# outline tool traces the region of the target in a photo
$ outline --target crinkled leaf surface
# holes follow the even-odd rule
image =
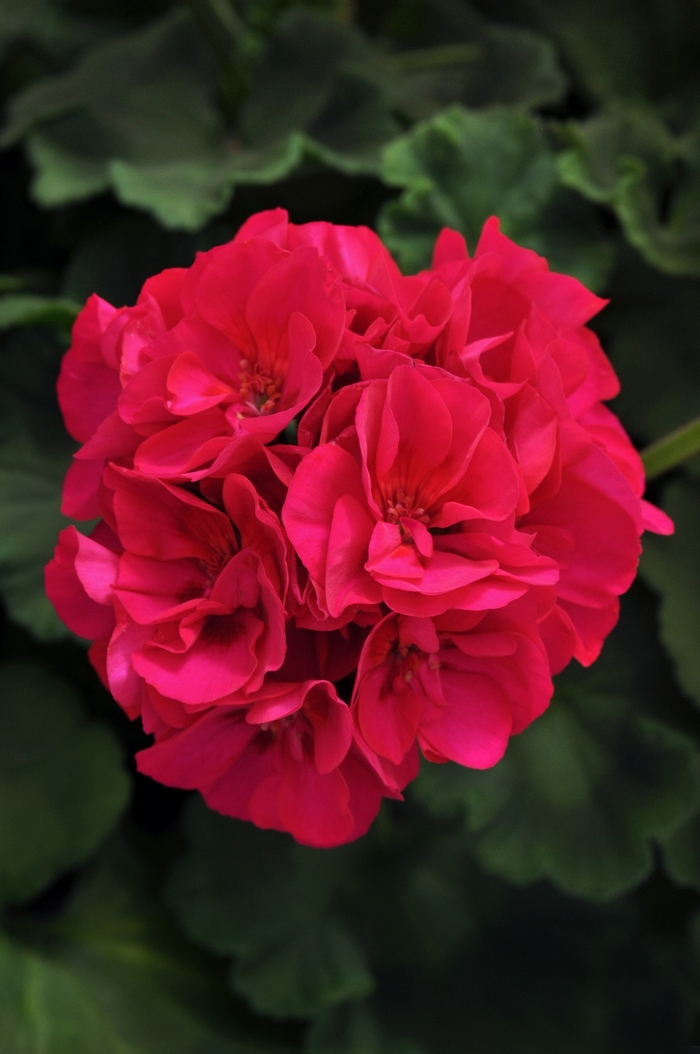
[[[542,126],[533,118],[515,109],[499,108],[475,112],[454,105],[393,142],[385,149],[381,174],[388,183],[406,188],[399,199],[386,205],[380,217],[379,228],[383,238],[405,268],[411,270],[425,264],[440,227],[449,226],[464,232],[470,246],[474,247],[484,220],[495,213],[501,218],[505,233],[515,236],[530,228],[553,191],[556,179],[553,154],[547,143]]]
[[[236,956],[231,975],[231,986],[257,1010],[274,1017],[311,1017],[333,1004],[364,995],[373,988],[373,981],[358,945],[338,921],[332,904],[333,874],[343,859],[342,851],[319,852],[295,845],[286,835],[258,830],[251,825],[216,815],[197,800],[188,809],[187,828],[191,849],[175,868],[168,887],[168,901],[188,935],[217,953]]]
[[[111,831],[128,802],[129,783],[115,737],[106,726],[85,718],[79,700],[68,683],[30,663],[17,662],[0,665],[0,903],[24,901],[36,895],[57,876],[87,859]]]
[[[659,614],[660,634],[666,648],[675,663],[678,681],[687,694],[700,705],[700,569],[700,552],[697,545],[700,534],[700,487],[688,481],[679,480],[670,484],[665,493],[664,507],[674,521],[676,529],[674,536],[667,538],[650,537],[646,542],[641,567],[642,576],[662,596]]]
[[[13,922],[14,939],[0,937],[0,1027],[5,1054],[282,1054],[296,1046],[248,1016],[227,993],[217,970],[174,933],[163,913],[144,893],[130,857],[112,851],[80,884],[74,901],[56,924]]]
[[[558,190],[554,156],[541,121],[516,108],[495,107],[473,112],[454,105],[385,147],[382,174],[387,182],[406,188],[399,198],[386,204],[379,217],[379,231],[405,271],[428,267],[435,239],[443,225],[461,230],[473,252],[484,221],[491,215],[499,216],[504,233],[549,257],[553,270],[564,270],[599,288],[611,265],[610,249],[590,206],[580,209],[571,193]]]
[[[492,769],[480,772],[453,765],[424,767],[414,790],[434,813],[463,810],[477,856],[486,867],[514,882],[530,882],[547,876],[562,891],[595,900],[607,900],[637,885],[651,872],[654,862],[652,840],[676,829],[691,812],[700,777],[697,751],[691,740],[665,723],[634,713],[638,696],[632,683],[627,683],[627,695],[606,689],[603,669],[559,676],[554,700],[547,712],[522,733],[511,740],[504,758]],[[618,665],[614,642],[607,646],[609,656]]]
[[[572,144],[558,159],[560,177],[565,184],[593,201],[607,204],[614,209],[627,240],[655,267],[673,274],[700,275],[700,135],[695,127],[684,135],[673,135],[650,110],[617,107],[580,124],[569,123],[566,133]]]

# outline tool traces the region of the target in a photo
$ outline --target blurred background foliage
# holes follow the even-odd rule
[[[654,480],[651,496],[675,517],[675,537],[647,539],[640,579],[624,600],[621,620],[595,666],[562,674],[551,710],[512,743],[504,760],[490,772],[426,766],[402,805],[388,801],[368,837],[333,851],[315,851],[209,812],[199,800],[135,775],[132,757],[147,741],[99,686],[80,643],[62,629],[43,594],[42,573],[61,525],[58,492],[74,446],[62,427],[53,386],[75,313],[93,291],[119,305],[133,302],[145,277],[227,239],[252,211],[283,205],[297,223],[315,219],[374,225],[407,272],[427,266],[434,237],[443,224],[461,229],[473,247],[485,217],[497,213],[507,233],[612,300],[595,324],[624,384],[614,407],[640,448],[700,414],[700,2],[691,0],[196,0],[0,0],[0,92],[4,108],[0,173],[0,585],[5,611],[0,642],[0,1050],[5,1054],[678,1054],[700,1034],[700,456]]]

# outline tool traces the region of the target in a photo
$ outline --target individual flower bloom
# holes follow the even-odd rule
[[[184,491],[125,469],[110,468],[107,483],[114,488],[113,508],[116,532],[125,549],[112,591],[128,619],[124,633],[113,638],[108,656],[108,676],[127,660],[136,674],[163,695],[189,705],[209,704],[238,691],[254,691],[261,686],[266,672],[280,667],[285,651],[283,599],[286,591],[286,547],[277,519],[263,507],[251,483],[242,476],[229,476],[223,488],[223,512]]]
[[[104,672],[113,695],[132,717],[140,713],[145,697],[159,705],[169,699],[181,715],[260,687],[267,672],[281,667],[285,654],[284,601],[287,585],[287,548],[277,518],[262,505],[250,481],[232,474],[223,485],[223,511],[184,491],[126,469],[111,466],[106,479],[114,499],[108,514],[123,551],[117,556],[92,541],[65,531],[47,575],[47,592],[63,616],[69,615],[76,631],[86,633],[96,609],[84,607],[80,625],[68,608],[83,592],[98,605],[113,603],[113,613],[100,614],[105,623],[116,616],[116,623],[105,652]],[[71,550],[79,547],[71,565]]]
[[[183,283],[182,301],[189,314],[157,344],[157,358],[127,382],[119,399],[119,414],[144,436],[136,462],[158,476],[191,478],[225,456],[232,444],[253,434],[262,444],[272,441],[320,389],[324,370],[336,355],[342,335],[345,311],[340,288],[328,266],[312,248],[286,253],[265,240],[225,245],[198,258]]]
[[[359,393],[352,434],[318,446],[301,462],[290,485],[282,516],[291,542],[308,570],[321,610],[336,619],[350,606],[383,603],[399,613],[421,616],[439,615],[451,608],[479,610],[503,606],[535,585],[553,585],[559,572],[552,560],[532,554],[532,537],[513,531],[512,519],[519,495],[518,471],[501,438],[489,428],[490,402],[471,385],[437,370],[402,365],[387,379],[340,391],[335,399],[349,408]]]
[[[387,787],[353,744],[353,725],[349,707],[339,698],[332,684],[325,680],[310,680],[299,683],[269,682],[243,706],[215,706],[186,728],[168,735],[137,755],[138,770],[169,786],[200,790],[208,806],[227,815],[254,822],[259,827],[287,831],[299,842],[316,847],[329,847],[350,841],[365,833],[378,811],[382,796],[401,797],[397,789]]]
[[[356,679],[352,708],[359,736],[377,755],[399,765],[417,741],[428,760],[440,762],[451,760],[472,768],[489,768],[502,757],[510,736],[521,731],[547,708],[553,689],[546,651],[539,637],[536,608],[531,598],[521,598],[502,610],[480,613],[449,612],[435,619],[389,614],[373,628],[363,648]]]
[[[165,272],[147,282],[136,306],[119,310],[93,297],[76,322],[73,345],[66,355],[59,384],[60,399],[69,429],[84,443],[66,480],[63,510],[78,518],[96,515],[100,475],[107,461],[130,465],[137,451],[150,473],[176,479],[206,468],[239,437],[256,436],[262,444],[272,441],[317,393],[342,341],[346,312],[340,285],[328,264],[312,246],[285,251],[264,240],[225,245],[200,255],[190,269]]]
[[[415,276],[404,276],[377,235],[367,227],[338,225],[326,222],[315,222],[298,225],[289,222],[286,210],[275,209],[252,216],[238,232],[235,241],[264,237],[284,249],[292,250],[304,246],[313,246],[328,260],[341,281],[348,313],[347,332],[343,353],[354,357],[354,345],[367,343],[376,349],[394,350],[416,358],[422,357],[435,343],[450,319],[452,308],[450,292],[439,274],[424,272]]]
[[[74,438],[84,444],[68,472],[64,485],[62,511],[66,515],[85,520],[99,515],[97,494],[101,475],[107,460],[128,459],[138,445],[140,437],[117,413],[118,400],[125,380],[144,366],[150,359],[149,352],[157,338],[177,323],[182,316],[179,306],[179,293],[184,269],[169,269],[147,280],[135,306],[117,309],[96,295],[91,296],[77,318],[73,328],[71,346],[63,359],[57,386],[58,397],[67,429]]]

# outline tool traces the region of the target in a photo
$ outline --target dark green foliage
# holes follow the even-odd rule
[[[315,219],[375,226],[407,272],[428,265],[435,236],[445,223],[463,231],[473,252],[484,219],[496,213],[505,232],[612,300],[594,324],[623,382],[613,407],[641,448],[700,414],[700,4],[691,0],[314,0],[194,0],[185,7],[162,0],[5,0],[0,11],[0,94],[4,108],[0,170],[0,591],[6,612],[0,649],[0,1052],[6,1054],[662,1054],[700,1042],[700,607],[698,456],[654,480],[651,495],[677,522],[673,538],[645,537],[642,578],[623,602],[622,618],[596,665],[561,674],[551,710],[511,743],[503,760],[489,772],[426,765],[402,802],[386,802],[369,835],[351,845],[320,852],[210,812],[200,801],[132,776],[134,755],[149,739],[116,708],[44,596],[42,570],[66,521],[59,513],[61,481],[75,447],[62,425],[54,385],[76,311],[93,291],[117,305],[133,303],[145,278],[230,238],[248,214],[282,205],[297,223]]]
[[[561,689],[546,714],[512,743],[502,763],[482,774],[455,766],[427,767],[414,792],[437,814],[461,807],[467,810],[467,828],[473,833],[475,853],[487,868],[519,884],[547,876],[563,892],[595,899],[610,899],[635,886],[651,872],[654,861],[651,840],[678,826],[692,806],[700,780],[694,744],[660,722],[633,717],[631,700],[595,691]]]
[[[655,537],[647,544],[642,565],[642,575],[660,594],[659,622],[661,638],[674,661],[679,682],[689,696],[700,706],[700,651],[697,646],[698,634],[700,630],[700,561],[697,541],[700,528],[700,492],[694,483],[678,480],[666,489],[664,506],[675,521],[676,534],[663,547]]]
[[[483,223],[490,215],[498,215],[504,233],[549,257],[552,267],[573,274],[597,290],[604,284],[611,262],[611,248],[591,209],[558,186],[554,151],[542,121],[515,107],[492,107],[473,112],[454,105],[385,147],[381,175],[388,182],[405,188],[400,198],[385,205],[379,218],[379,231],[405,270],[410,272],[429,266],[433,243],[443,225],[459,229],[466,237],[469,248],[474,249]]]
[[[75,446],[63,429],[53,389],[75,307],[71,301],[18,293],[0,298],[0,331],[9,330],[0,343],[0,588],[12,617],[44,639],[53,639],[67,634],[44,594],[43,569],[53,552],[58,531],[70,522],[59,512],[62,481]],[[33,323],[45,323],[43,328],[35,328]]]
[[[0,664],[1,731],[0,740],[0,904],[22,902],[34,896],[64,872],[90,857],[114,826],[127,804],[130,789],[118,744],[107,728],[85,719],[74,691],[68,684],[31,663]]]
[[[456,105],[386,147],[381,174],[389,182],[406,188],[400,199],[387,205],[382,216],[380,230],[389,247],[397,253],[403,267],[410,271],[429,264],[430,250],[441,227],[450,226],[462,231],[473,248],[485,219],[496,213],[502,219],[504,232],[517,239],[532,230],[555,186],[554,156],[546,140],[542,124],[524,112],[503,108],[472,113]]]
[[[225,1054],[283,1054],[295,1050],[295,1044],[268,1030],[255,1030],[253,1020],[229,998],[215,967],[193,951],[175,931],[163,911],[147,894],[137,865],[126,848],[116,843],[82,879],[71,903],[58,921],[40,926],[22,915],[10,921],[11,936],[0,936],[0,1025],[6,1054]]]
[[[559,173],[563,183],[595,202],[613,207],[628,241],[653,265],[672,274],[700,276],[700,140],[696,127],[676,136],[648,109],[618,106],[579,125],[569,124],[564,131],[572,146],[558,158]]]
[[[171,879],[168,898],[189,936],[217,952],[236,955],[236,964],[231,976],[232,987],[259,1011],[277,1017],[313,1017],[328,1006],[367,994],[374,987],[372,978],[353,939],[333,917],[328,865],[332,858],[342,859],[343,853],[323,854],[294,845],[287,837],[276,833],[260,833],[247,824],[230,821],[209,811],[199,802],[193,802],[187,827],[194,853],[177,867]]]

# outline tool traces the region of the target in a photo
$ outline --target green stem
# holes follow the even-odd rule
[[[410,73],[424,70],[437,69],[476,61],[480,58],[483,50],[480,44],[474,43],[457,43],[401,52],[390,56],[388,61],[393,73]]]
[[[651,479],[676,466],[694,455],[700,451],[700,416],[648,446],[641,454],[647,479]]]

